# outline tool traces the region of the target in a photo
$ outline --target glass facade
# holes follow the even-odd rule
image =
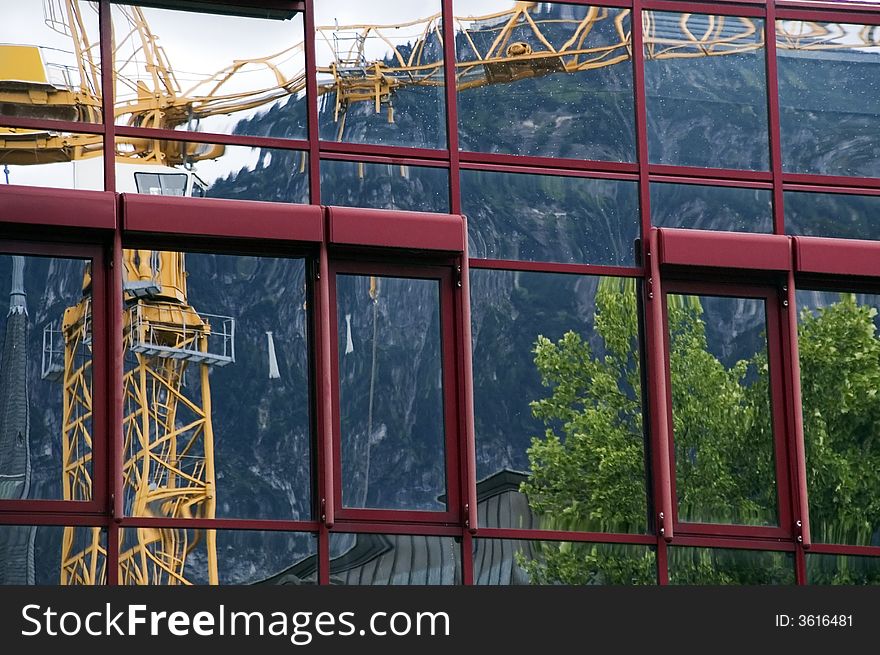
[[[873,89],[880,74],[880,17],[849,5],[833,10],[780,2],[516,2],[512,0],[440,0],[407,4],[308,0],[257,18],[207,2],[202,13],[102,0],[73,0],[12,9],[0,29],[0,293],[10,298],[0,323],[0,582],[11,584],[346,584],[373,585],[874,584],[880,551],[880,480],[873,457],[879,406],[880,151]]]

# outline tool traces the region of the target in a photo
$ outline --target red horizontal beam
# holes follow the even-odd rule
[[[222,518],[201,518],[125,517],[119,521],[120,527],[192,528],[197,529],[268,531],[303,532],[317,532],[320,524],[316,521],[242,519]]]
[[[562,541],[596,543],[606,543],[656,546],[658,537],[651,535],[560,531],[550,530],[492,528],[480,528],[474,538],[481,539],[501,539],[539,541]]]
[[[225,134],[219,133],[203,132],[124,126],[115,126],[115,134],[117,138],[135,138],[192,143],[218,144],[228,146],[257,147],[269,149],[286,149],[307,151],[309,147],[308,141],[273,137]]]
[[[765,14],[762,0],[738,0],[742,5],[711,3],[683,2],[672,0],[644,0],[642,5],[644,10],[651,10],[718,15],[741,16],[762,18]]]
[[[791,20],[819,21],[837,23],[866,24],[880,24],[880,4],[858,4],[843,2],[786,2],[782,0],[778,0],[776,14],[778,19]]]
[[[283,240],[305,242],[321,242],[323,238],[323,220],[320,206],[202,198],[185,198],[122,193],[125,230],[129,232],[150,233],[162,233],[198,236],[221,236],[231,238]]]
[[[667,266],[698,266],[711,268],[757,270],[786,271],[791,269],[791,259],[789,238],[781,235],[737,233],[730,232],[659,228],[660,264]]]
[[[116,213],[116,195],[109,192],[57,189],[11,185],[1,185],[0,190],[0,222],[59,227],[71,227],[114,230],[117,226]]]
[[[514,168],[526,168],[552,170],[564,169],[568,170],[615,173],[628,173],[636,176],[639,168],[636,163],[615,162],[547,157],[514,155],[495,153],[485,153],[466,151],[460,153],[460,160],[463,168],[485,168],[472,165],[475,164],[502,166],[508,166]]]
[[[800,273],[856,276],[861,277],[880,276],[880,242],[872,241],[836,239],[817,237],[799,237],[793,237],[795,245],[795,270]]]
[[[463,252],[465,242],[464,223],[460,215],[341,207],[327,207],[330,243],[341,245],[387,247],[454,252]]]
[[[610,266],[585,264],[575,264],[510,260],[470,258],[469,263],[471,269],[491,269],[509,271],[518,271],[565,274],[628,277],[643,277],[643,270],[638,267]]]

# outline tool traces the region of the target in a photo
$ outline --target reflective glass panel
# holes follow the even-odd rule
[[[880,116],[875,91],[880,85],[880,26],[804,21],[778,20],[776,24],[777,57],[783,166],[786,171],[812,174],[880,177],[880,149],[876,135],[880,127]]]
[[[763,299],[668,294],[669,354],[675,451],[676,490],[678,499],[678,519],[685,522],[726,523],[749,525],[776,525],[778,521],[774,447],[767,354],[765,305]]]
[[[669,584],[680,585],[795,585],[794,560],[793,554],[784,552],[680,547],[669,547],[668,552]]]
[[[630,29],[630,10],[551,3],[525,3],[508,0],[456,0],[454,4],[456,38],[459,133],[460,146],[463,150],[537,156],[633,162],[635,155]]]
[[[795,192],[786,192],[784,196],[785,218],[785,229],[787,233],[797,235],[876,240],[880,238],[880,223],[877,219],[880,214],[880,196],[866,196],[839,194]]]
[[[2,525],[0,529],[0,585],[106,585],[106,535],[100,527],[68,527],[46,526]]]
[[[437,280],[339,274],[336,278],[341,446],[342,501],[345,507],[442,511],[446,509],[444,405],[440,321],[440,286]]]
[[[102,109],[101,67],[98,16],[98,1],[70,0],[66,2],[4,2],[3,20],[0,24],[0,118],[7,116],[101,123],[103,114]]]
[[[491,527],[627,532],[645,532],[647,525],[636,280],[628,279],[471,269],[474,390],[476,438],[478,517],[480,525]]]
[[[450,537],[368,534],[351,534],[335,533],[330,535],[330,583],[336,585],[461,585],[461,545]]]
[[[116,120],[118,125],[283,138],[306,138],[305,66],[302,13],[283,20],[203,13],[114,4],[112,8]]]
[[[880,296],[874,295],[798,290],[797,297],[799,316],[799,347],[807,479],[811,534],[816,542],[880,546],[880,404],[877,399],[877,391],[880,386],[880,338],[877,333]]]
[[[187,142],[149,140],[136,138],[116,138],[116,190],[122,192],[161,195],[298,203],[309,203],[308,153],[303,151]]]
[[[321,160],[321,200],[323,204],[395,210],[407,210],[445,213],[449,211],[449,171],[445,168],[424,167],[395,164],[384,164],[331,160]]]
[[[808,583],[816,585],[880,585],[880,558],[856,556],[819,554],[808,554],[806,558]]]
[[[644,13],[645,73],[649,155],[651,163],[688,166],[765,170],[769,168],[769,153],[764,42],[764,23],[761,19],[649,11]]]
[[[311,517],[311,487],[307,292],[304,260],[125,249],[125,412],[124,425],[126,464],[124,471],[126,512],[137,516],[276,519],[307,519]]]
[[[447,147],[442,32],[439,0],[425,0],[413,3],[353,3],[346,0],[330,0],[315,3],[318,104],[320,138],[324,140],[443,149]]]
[[[647,546],[623,544],[598,544],[594,543],[474,539],[474,583],[480,585],[650,585],[658,583],[654,550]]]
[[[99,135],[41,130],[0,127],[0,182],[7,184],[42,187],[104,191],[104,178],[103,137]]]
[[[650,187],[651,197],[651,225],[662,227],[751,232],[772,232],[772,191],[767,190],[727,187],[716,187],[686,184],[652,183]]]
[[[470,257],[517,260],[618,265],[631,265],[635,262],[634,244],[640,232],[637,184],[633,182],[570,177],[463,170],[461,174],[462,211],[468,217]]]
[[[93,378],[92,362],[93,332],[90,262],[85,260],[0,254],[0,293],[10,300],[0,311],[0,489],[0,499],[18,500],[39,499],[92,500]]]

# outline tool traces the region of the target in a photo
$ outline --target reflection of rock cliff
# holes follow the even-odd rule
[[[10,301],[0,359],[0,499],[16,500],[29,498],[31,475],[28,390],[28,316],[24,283],[24,257],[12,257],[12,280]],[[35,528],[28,526],[9,526],[0,528],[0,584],[34,584],[34,544]]]

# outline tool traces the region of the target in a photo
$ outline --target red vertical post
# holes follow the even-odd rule
[[[473,534],[477,529],[477,506],[476,473],[474,405],[473,392],[473,377],[471,321],[470,303],[468,237],[467,218],[462,216],[463,244],[464,250],[461,259],[461,268],[459,281],[461,306],[460,316],[461,342],[461,362],[462,366],[460,383],[462,388],[465,433],[465,493],[461,495],[465,500],[465,519],[467,529]]]
[[[769,140],[771,169],[773,180],[773,217],[774,233],[779,234],[784,234],[784,205],[780,116],[778,89],[778,72],[776,50],[776,12],[774,0],[768,0],[766,7],[765,38],[766,72],[766,83],[768,110],[768,134]]]
[[[318,360],[318,376],[319,384],[317,397],[321,406],[319,432],[323,463],[323,483],[321,505],[321,521],[327,529],[332,528],[335,520],[335,505],[333,459],[333,416],[332,397],[334,372],[332,366],[331,339],[329,254],[327,245],[328,231],[325,224],[324,239],[320,245],[319,262],[319,301],[318,305],[320,341],[320,356]]]
[[[795,512],[795,533],[798,543],[807,550],[811,544],[805,452],[803,415],[802,407],[800,363],[799,357],[797,312],[795,279],[793,271],[789,270],[786,291],[789,351],[790,363],[789,367],[790,375],[789,383],[792,408],[791,413],[794,430],[793,438],[794,446],[796,487],[795,492],[796,503]],[[795,241],[792,239],[792,249]]]
[[[473,563],[473,535],[469,532],[465,530],[461,542],[461,551],[462,585],[470,586],[474,584]]]
[[[460,173],[460,166],[456,80],[457,67],[456,62],[455,35],[455,26],[453,16],[454,0],[442,0],[443,44],[445,79],[445,86],[447,141],[449,153],[449,178],[450,212],[454,214],[461,214]]]
[[[651,230],[648,137],[646,98],[644,37],[642,13],[642,0],[634,0],[631,21],[633,69],[640,204],[641,213],[642,259],[646,277],[644,288],[646,321],[646,359],[651,440],[651,460],[653,467],[655,521],[659,540],[671,541],[673,533],[670,460],[666,402],[667,403],[662,303],[663,299],[660,279],[657,232]],[[658,544],[658,566],[661,582],[665,573],[665,564],[659,567],[662,544]]]
[[[306,0],[304,15],[303,37],[305,46],[307,123],[308,129],[309,153],[309,176],[310,204],[320,204],[320,157],[318,111],[317,72],[315,33],[314,0]]]
[[[99,7],[99,23],[101,71],[102,108],[104,132],[104,189],[111,192],[116,190],[115,177],[115,104],[114,100],[115,66],[113,45],[111,8],[108,0],[102,0]]]

